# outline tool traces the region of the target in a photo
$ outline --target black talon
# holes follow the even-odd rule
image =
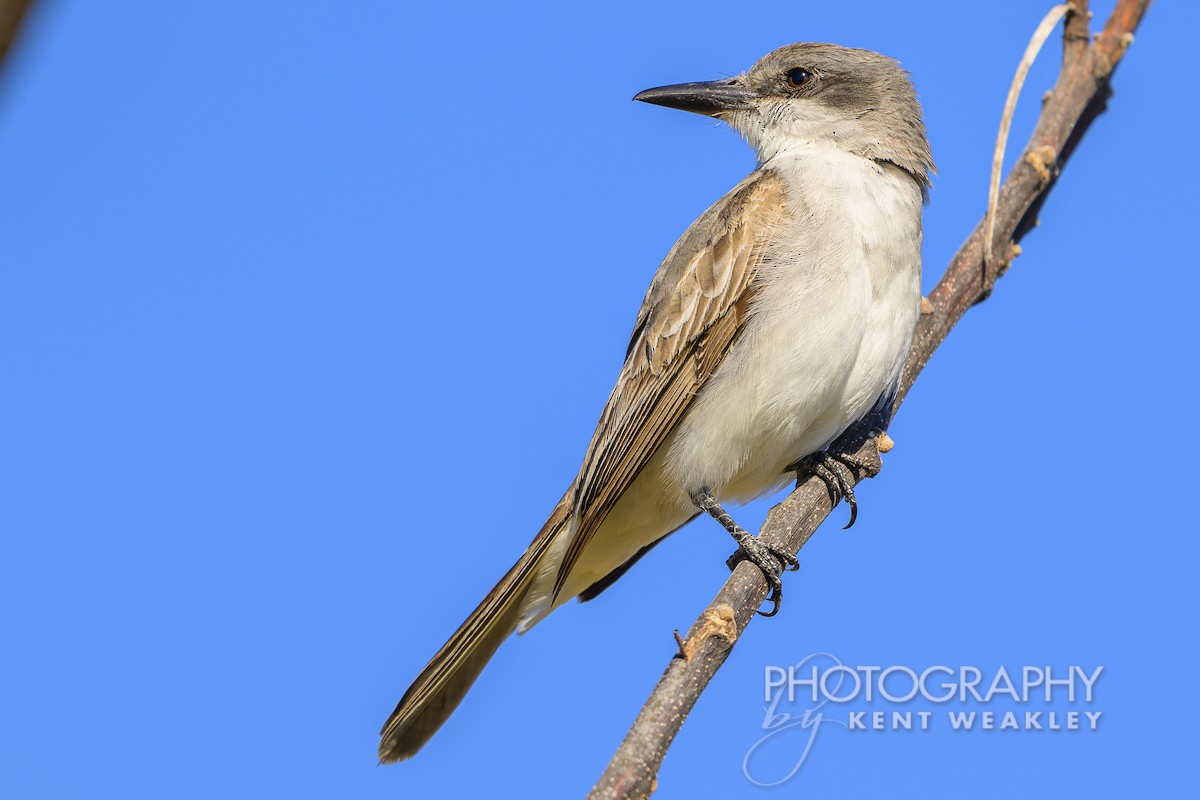
[[[756,613],[770,618],[778,613],[782,597],[782,582],[779,575],[785,570],[798,568],[798,560],[793,556],[763,543],[757,538],[744,532],[744,539],[739,540],[739,549],[727,562],[733,569],[739,561],[748,560],[760,569],[768,583],[770,590],[767,600],[772,603],[772,608],[769,612],[760,610]],[[780,563],[785,566],[780,570]],[[795,561],[795,566],[790,565]]]
[[[846,500],[850,508],[850,517],[847,523],[843,528],[843,530],[848,530],[855,524],[857,516],[857,502],[852,492],[846,496]]]
[[[856,496],[854,490],[854,478],[850,468],[863,469],[867,466],[854,456],[847,454],[833,454],[823,451],[808,456],[789,466],[786,471],[797,472],[797,486],[809,475],[815,475],[824,483],[832,504],[836,504],[839,498],[843,498],[850,509],[850,518],[843,529],[849,529],[856,523],[858,509]]]
[[[760,609],[755,611],[758,614],[765,617],[773,617],[778,613],[781,602],[781,589],[778,589],[770,594],[767,599],[773,602],[772,609],[768,612]]]
[[[781,572],[798,570],[799,564],[797,557],[783,549],[768,544],[744,530],[725,512],[708,491],[700,491],[691,496],[695,505],[718,521],[731,535],[740,548],[726,561],[731,570],[742,560],[748,560],[760,569],[770,588],[767,599],[773,603],[770,612],[758,611],[761,616],[771,617],[778,613],[782,596],[782,582],[780,578]]]

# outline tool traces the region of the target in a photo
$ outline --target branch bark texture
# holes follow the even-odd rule
[[[1002,186],[996,216],[990,263],[984,260],[985,221],[981,221],[951,261],[924,308],[913,339],[895,403],[897,409],[938,346],[971,306],[986,299],[1020,250],[1018,243],[1038,223],[1037,214],[1070,156],[1094,119],[1106,108],[1110,77],[1132,40],[1133,33],[1149,5],[1149,0],[1120,0],[1101,33],[1091,40],[1087,0],[1074,0],[1064,23],[1063,61],[1057,84],[1045,100],[1036,128],[1023,153]],[[607,768],[589,794],[589,800],[648,797],[657,787],[657,773],[669,747],[693,706],[765,599],[769,589],[758,567],[742,561],[690,630]],[[800,484],[786,499],[772,509],[759,534],[765,540],[796,554],[807,542],[837,502],[820,479],[813,477]],[[853,472],[856,482],[875,475],[881,467],[876,441],[853,428],[833,447],[856,454],[865,466]]]

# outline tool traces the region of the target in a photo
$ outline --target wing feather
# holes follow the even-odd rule
[[[578,523],[556,578],[555,595],[559,592],[594,532],[677,424],[742,330],[753,294],[755,276],[768,248],[774,230],[787,213],[784,184],[774,172],[757,169],[706,212],[685,233],[666,258],[653,279],[636,320],[626,359],[614,390],[605,407],[584,460],[572,504]]]

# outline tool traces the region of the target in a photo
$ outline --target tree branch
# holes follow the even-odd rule
[[[1149,0],[1120,0],[1102,31],[1089,47],[1087,0],[1074,0],[1064,26],[1063,63],[1056,86],[1046,98],[1033,135],[1001,189],[995,220],[991,262],[983,260],[985,221],[981,222],[962,246],[931,294],[916,329],[894,407],[898,408],[931,356],[969,307],[984,300],[1020,250],[1018,243],[1038,222],[1037,215],[1066,162],[1094,119],[1106,108],[1111,75],[1132,40],[1132,34],[1149,5]],[[670,745],[686,717],[766,597],[768,587],[758,567],[742,561],[715,598],[695,622],[604,773],[590,792],[589,798],[645,798],[656,789],[657,772]],[[759,536],[796,554],[837,503],[820,479],[813,477],[800,484],[787,498],[771,510]],[[855,482],[876,475],[881,465],[876,442],[859,426],[846,433],[833,447],[856,453],[866,466],[853,472]]]
[[[6,57],[12,44],[15,39],[27,11],[33,0],[0,0],[0,63]]]

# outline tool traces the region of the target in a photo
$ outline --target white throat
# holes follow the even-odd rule
[[[863,135],[861,123],[857,120],[836,115],[819,106],[810,105],[801,116],[784,116],[791,110],[788,105],[730,114],[727,122],[741,134],[755,151],[759,165],[765,164],[778,156],[817,150],[838,149],[850,154],[862,151],[861,142]]]

